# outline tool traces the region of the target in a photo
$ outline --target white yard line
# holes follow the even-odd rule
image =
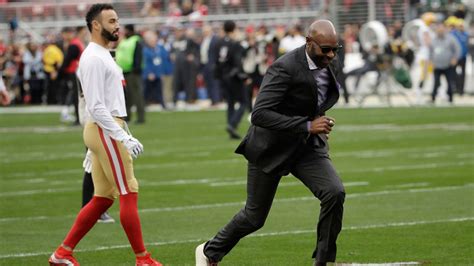
[[[189,166],[206,164],[237,163],[245,164],[245,159],[240,157],[236,157],[238,158],[215,160],[204,160],[173,162],[167,163],[145,164],[138,164],[133,167],[136,169],[143,170],[167,168],[177,168]],[[414,164],[401,165],[388,167],[370,168],[352,169],[344,172],[363,172],[392,170],[409,169],[416,169],[435,168],[445,166],[474,164],[472,160],[467,160],[467,161],[444,163]],[[37,178],[41,176],[61,175],[72,174],[77,174],[82,172],[82,168],[80,166],[81,161],[78,161],[78,168],[72,169],[67,169],[48,171],[39,173],[31,172],[31,171],[11,173],[1,178],[7,179],[18,177],[33,177]],[[355,156],[356,152],[352,153],[347,153],[343,156]],[[332,158],[342,157],[342,155],[336,153]],[[474,153],[466,158],[470,159],[474,157]],[[376,152],[373,157],[378,157]]]
[[[474,164],[472,161],[459,161],[461,162],[439,163],[418,164],[398,165],[383,167],[363,168],[339,171],[342,174],[357,173],[364,172],[368,173],[373,172],[400,171],[422,169],[431,169],[445,167],[470,165]],[[40,194],[45,194],[54,193],[56,190],[61,192],[68,191],[77,191],[81,189],[81,187],[74,187],[76,188],[64,189],[62,188],[58,189],[36,190],[18,191],[0,192],[0,197],[7,197]],[[204,184],[209,183],[207,179],[195,179],[193,180],[183,180],[163,181],[163,183],[152,183],[146,186],[180,185],[184,185],[192,183],[200,183]],[[79,174],[82,172],[78,169],[76,170],[69,170],[70,174]],[[200,161],[195,163],[197,164],[212,163],[217,161]],[[228,162],[241,161],[240,159],[231,159],[229,160],[219,160]],[[246,184],[244,180],[237,181],[236,185]],[[49,173],[60,175],[59,171],[50,171]],[[180,164],[185,164],[183,163],[170,163],[176,167]],[[212,183],[221,181],[218,179],[213,179]],[[41,174],[34,175],[32,172],[32,176],[39,177]],[[63,186],[62,182],[57,183]],[[77,184],[77,179],[73,181]],[[151,164],[150,168],[154,166]],[[143,165],[140,169],[143,169]]]
[[[463,145],[446,145],[442,146],[417,148],[381,149],[360,150],[345,152],[332,152],[330,156],[336,158],[343,157],[372,158],[376,158],[393,156],[402,153],[406,156],[416,158],[432,158],[446,156],[445,151],[458,149],[465,146]],[[143,156],[150,157],[167,157],[171,155],[177,155],[186,158],[211,156],[212,152],[211,151],[228,149],[232,151],[235,147],[235,144],[226,144],[222,145],[215,145],[211,147],[204,146],[200,147],[182,148],[177,147],[169,148],[160,148],[159,150],[147,151]],[[55,153],[40,151],[24,153],[18,153],[8,154],[0,152],[1,163],[7,163],[40,161],[59,160],[66,158],[83,158],[85,153],[80,150],[76,152],[62,153]],[[461,155],[470,158],[474,157],[474,153],[457,153],[457,157]]]
[[[384,131],[397,132],[404,131],[402,132],[421,130],[436,130],[459,131],[470,131],[474,130],[474,125],[471,123],[437,123],[433,124],[421,124],[408,125],[386,124],[374,124],[364,125],[344,124],[336,126],[338,131],[354,132],[355,131]],[[82,130],[81,128],[69,126],[59,126],[56,125],[52,126],[30,126],[20,127],[22,126],[14,127],[0,127],[0,133],[40,133],[44,134],[69,132]],[[205,136],[201,138],[212,140],[215,138],[210,136]],[[158,142],[162,140],[154,140]]]
[[[356,198],[397,194],[410,193],[417,193],[434,192],[458,190],[463,189],[470,189],[474,188],[474,184],[468,184],[460,186],[451,186],[427,188],[423,188],[399,190],[387,190],[368,192],[350,194],[346,195],[346,199]],[[206,209],[212,209],[226,207],[241,206],[245,205],[245,201],[238,201],[236,202],[218,203],[194,205],[179,206],[142,209],[139,210],[140,213],[161,212],[173,212]],[[59,219],[72,218],[76,216],[75,213],[74,215],[60,216],[41,216],[19,217],[8,217],[0,218],[0,223],[6,223],[22,221]],[[275,199],[274,203],[292,202],[301,201],[313,201],[316,199],[311,196],[306,196],[304,197],[298,197]]]
[[[5,133],[5,134],[18,133],[29,133],[44,134],[48,134],[52,133],[54,134],[58,133],[73,132],[80,132],[82,129],[78,127],[68,126],[28,126],[22,127],[18,126],[20,127],[0,127],[0,134]]]
[[[394,266],[413,265],[419,265],[423,263],[417,262],[391,262],[389,263],[335,263],[334,266]]]
[[[234,186],[239,185],[244,185],[247,183],[247,179],[242,178],[241,180],[222,182],[216,182],[210,183],[210,186],[213,187]],[[288,182],[281,182],[278,187],[283,187],[298,186],[303,185],[301,182],[297,181],[292,181]],[[345,187],[360,186],[365,186],[369,185],[369,182],[362,181],[360,182],[345,182],[344,185]]]
[[[381,228],[400,227],[444,223],[454,223],[459,222],[474,221],[474,217],[461,217],[457,218],[443,219],[435,220],[413,221],[379,224],[364,225],[343,227],[342,230],[346,231],[357,230],[364,230]],[[246,236],[250,238],[257,237],[283,236],[285,235],[314,234],[315,229],[309,229],[307,230],[302,230],[282,231],[262,233],[256,233]],[[181,240],[157,242],[147,243],[146,246],[158,246],[193,243],[199,243],[208,240],[208,238],[202,238],[200,239],[195,239]],[[40,252],[22,253],[4,254],[0,255],[0,259],[19,258],[50,255],[52,251],[45,252]],[[86,249],[80,249],[74,251],[76,252],[94,252],[104,250],[123,249],[130,248],[130,244],[125,244],[121,245],[104,246]]]
[[[386,187],[397,188],[401,188],[418,187],[425,187],[430,185],[432,183],[426,182],[419,182],[415,183],[408,183],[397,185],[391,185]]]
[[[359,131],[368,131],[366,130],[375,131],[383,131],[398,132],[400,131],[407,132],[419,130],[431,130],[464,131],[470,131],[474,130],[474,125],[470,123],[439,123],[435,124],[408,125],[384,124],[358,125],[339,125],[335,128],[339,131],[346,131],[350,132]]]
[[[32,172],[24,173],[16,173],[4,178],[12,179],[10,183],[22,183],[29,182],[37,184],[40,183],[50,183],[47,185],[58,185],[64,188],[64,184],[76,184],[80,183],[80,179],[70,179],[51,181],[45,178],[39,178],[42,176],[56,176],[75,175],[79,176],[83,173],[79,167],[78,169],[60,170],[50,171],[42,173],[36,173]],[[375,172],[398,171],[424,169],[431,169],[445,167],[458,166],[473,165],[474,162],[470,161],[459,161],[461,162],[439,163],[417,164],[397,165],[384,167],[362,168],[338,171],[342,174],[347,175],[351,173],[359,173],[363,172],[368,173]],[[212,186],[220,186],[219,182],[237,182],[236,185],[245,184],[246,181],[240,180],[234,180],[238,178],[225,178],[221,179],[215,178],[205,178],[203,179],[184,179],[164,181],[146,181],[151,179],[142,179],[143,184],[146,186],[160,186],[177,185],[200,184],[209,184]],[[16,191],[0,192],[0,197],[7,197],[38,194],[45,194],[54,193],[56,189],[51,188],[46,190],[36,190]],[[73,188],[65,190],[61,188],[56,191],[77,191],[81,189],[80,185]],[[35,178],[24,180],[15,180],[14,177],[30,177],[30,176]],[[219,161],[234,162],[241,162],[241,159],[232,159],[228,160],[221,160]],[[139,167],[139,169],[149,168],[150,169],[156,167],[152,165]],[[201,161],[195,163],[212,163],[217,161],[209,161],[205,162]],[[178,163],[172,163],[176,168]]]

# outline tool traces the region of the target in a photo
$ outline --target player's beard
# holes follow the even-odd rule
[[[105,38],[106,40],[111,41],[117,41],[119,39],[118,35],[119,34],[115,35],[112,33],[108,31],[104,28],[103,28],[101,32],[101,36]]]

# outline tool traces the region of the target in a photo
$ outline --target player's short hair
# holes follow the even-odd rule
[[[234,31],[236,27],[236,25],[234,21],[225,21],[224,24],[223,28],[225,33],[230,33]]]
[[[86,20],[87,26],[90,32],[92,32],[92,21],[98,17],[104,9],[105,10],[114,10],[113,6],[111,4],[99,3],[101,4],[96,4],[92,5],[86,15]]]

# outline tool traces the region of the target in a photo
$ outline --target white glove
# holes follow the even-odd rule
[[[83,163],[83,167],[86,173],[91,173],[92,169],[92,162],[91,155],[91,151],[88,149],[85,157]]]
[[[143,153],[144,149],[142,144],[135,138],[130,136],[130,137],[122,141],[122,142],[125,146],[133,158],[137,158],[139,154]]]

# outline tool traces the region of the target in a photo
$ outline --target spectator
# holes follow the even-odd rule
[[[181,8],[180,10],[178,3],[177,4],[176,0],[171,0],[168,4],[168,6],[167,11],[168,9],[166,24],[168,26],[174,27],[178,27],[179,25],[179,18],[181,17],[182,13]]]
[[[134,25],[129,24],[125,26],[125,37],[120,42],[116,50],[116,60],[118,65],[122,68],[126,82],[126,99],[127,121],[131,121],[132,117],[131,107],[135,105],[137,112],[137,118],[136,123],[141,124],[145,122],[145,106],[141,81],[142,63],[142,55],[143,57],[141,38],[137,33],[136,35]]]
[[[163,31],[161,40],[159,41],[166,51],[167,55],[164,59],[162,63],[163,67],[163,71],[161,79],[162,81],[162,88],[163,96],[165,104],[166,104],[168,108],[170,103],[172,105],[174,96],[173,89],[173,76],[174,66],[173,62],[171,58],[172,44],[172,40],[171,36],[168,31]]]
[[[214,73],[215,64],[217,56],[215,46],[219,38],[214,34],[212,27],[209,25],[205,25],[203,28],[203,39],[200,48],[201,70],[212,105],[216,105],[220,102],[222,98],[218,82],[215,78],[213,73]]]
[[[163,98],[161,76],[164,71],[163,66],[163,61],[165,61],[168,56],[168,53],[162,44],[158,44],[158,38],[156,32],[148,30],[144,34],[144,41],[145,45],[143,49],[143,63],[144,67],[143,68],[142,77],[144,81],[145,87],[144,94],[146,102],[155,102],[160,103],[164,110],[166,109],[166,105]]]
[[[305,39],[301,33],[301,26],[297,25],[293,25],[289,30],[287,35],[281,40],[279,48],[279,53],[282,54],[286,53],[295,49],[305,44],[306,40]]]
[[[245,97],[244,86],[244,80],[247,86],[250,82],[247,74],[243,71],[242,64],[243,48],[235,39],[235,34],[236,24],[232,21],[226,21],[224,24],[225,37],[218,42],[216,46],[216,51],[218,51],[218,58],[216,58],[215,77],[220,80],[220,83],[225,93],[225,97],[227,101],[227,125],[226,129],[231,139],[240,139],[241,137],[237,132],[237,128],[245,111],[247,97]],[[239,108],[235,111],[235,103],[239,103]]]
[[[37,44],[33,42],[29,42],[26,46],[26,50],[24,51],[23,58],[24,69],[23,76],[25,82],[29,89],[29,93],[31,97],[31,103],[36,104],[41,104],[43,95],[45,75],[43,70],[42,53]]]
[[[76,72],[81,54],[85,47],[86,37],[88,33],[86,27],[82,26],[76,27],[75,34],[74,34],[72,29],[66,29],[65,39],[64,41],[69,44],[64,58],[64,61],[59,70],[59,78],[62,79],[65,97],[65,107],[60,114],[63,121],[69,121],[68,110],[69,105],[73,104],[75,113],[74,125],[79,125],[78,102],[78,92]]]
[[[464,92],[464,88],[466,69],[466,62],[468,53],[469,39],[469,35],[464,29],[464,20],[460,19],[455,19],[452,26],[451,34],[454,36],[461,48],[460,56],[457,63],[455,67],[455,73],[457,77],[456,80],[456,92],[463,96]]]
[[[260,86],[263,79],[263,76],[267,70],[265,49],[266,47],[266,42],[263,40],[258,41],[256,35],[253,30],[247,29],[247,40],[243,44],[244,49],[243,64],[243,69],[249,76],[252,82],[247,86],[245,93],[247,98],[246,101],[250,113],[252,110],[252,103],[253,99],[257,92]]]
[[[443,23],[439,23],[436,29],[436,36],[433,41],[433,51],[431,55],[432,60],[434,67],[434,85],[431,97],[432,103],[434,103],[437,95],[437,91],[440,85],[440,79],[441,75],[445,76],[447,83],[447,89],[448,99],[451,104],[453,101],[453,88],[455,88],[455,72],[454,68],[456,65],[461,53],[461,49],[460,47],[452,35],[448,34],[445,26]]]
[[[184,93],[186,102],[193,103],[196,99],[196,79],[198,72],[200,56],[200,52],[199,45],[194,40],[195,35],[194,30],[190,29],[186,30],[186,35],[184,35],[184,29],[178,29],[175,41],[173,44],[174,55],[175,59],[174,75],[173,80],[174,100],[175,104],[180,99],[180,95]]]
[[[47,104],[58,104],[60,97],[59,93],[60,85],[58,77],[58,73],[59,69],[62,64],[64,59],[64,55],[61,49],[57,46],[55,42],[54,35],[47,36],[47,45],[43,53],[43,57],[44,69],[46,76],[46,86],[45,84],[46,91],[46,100]]]

